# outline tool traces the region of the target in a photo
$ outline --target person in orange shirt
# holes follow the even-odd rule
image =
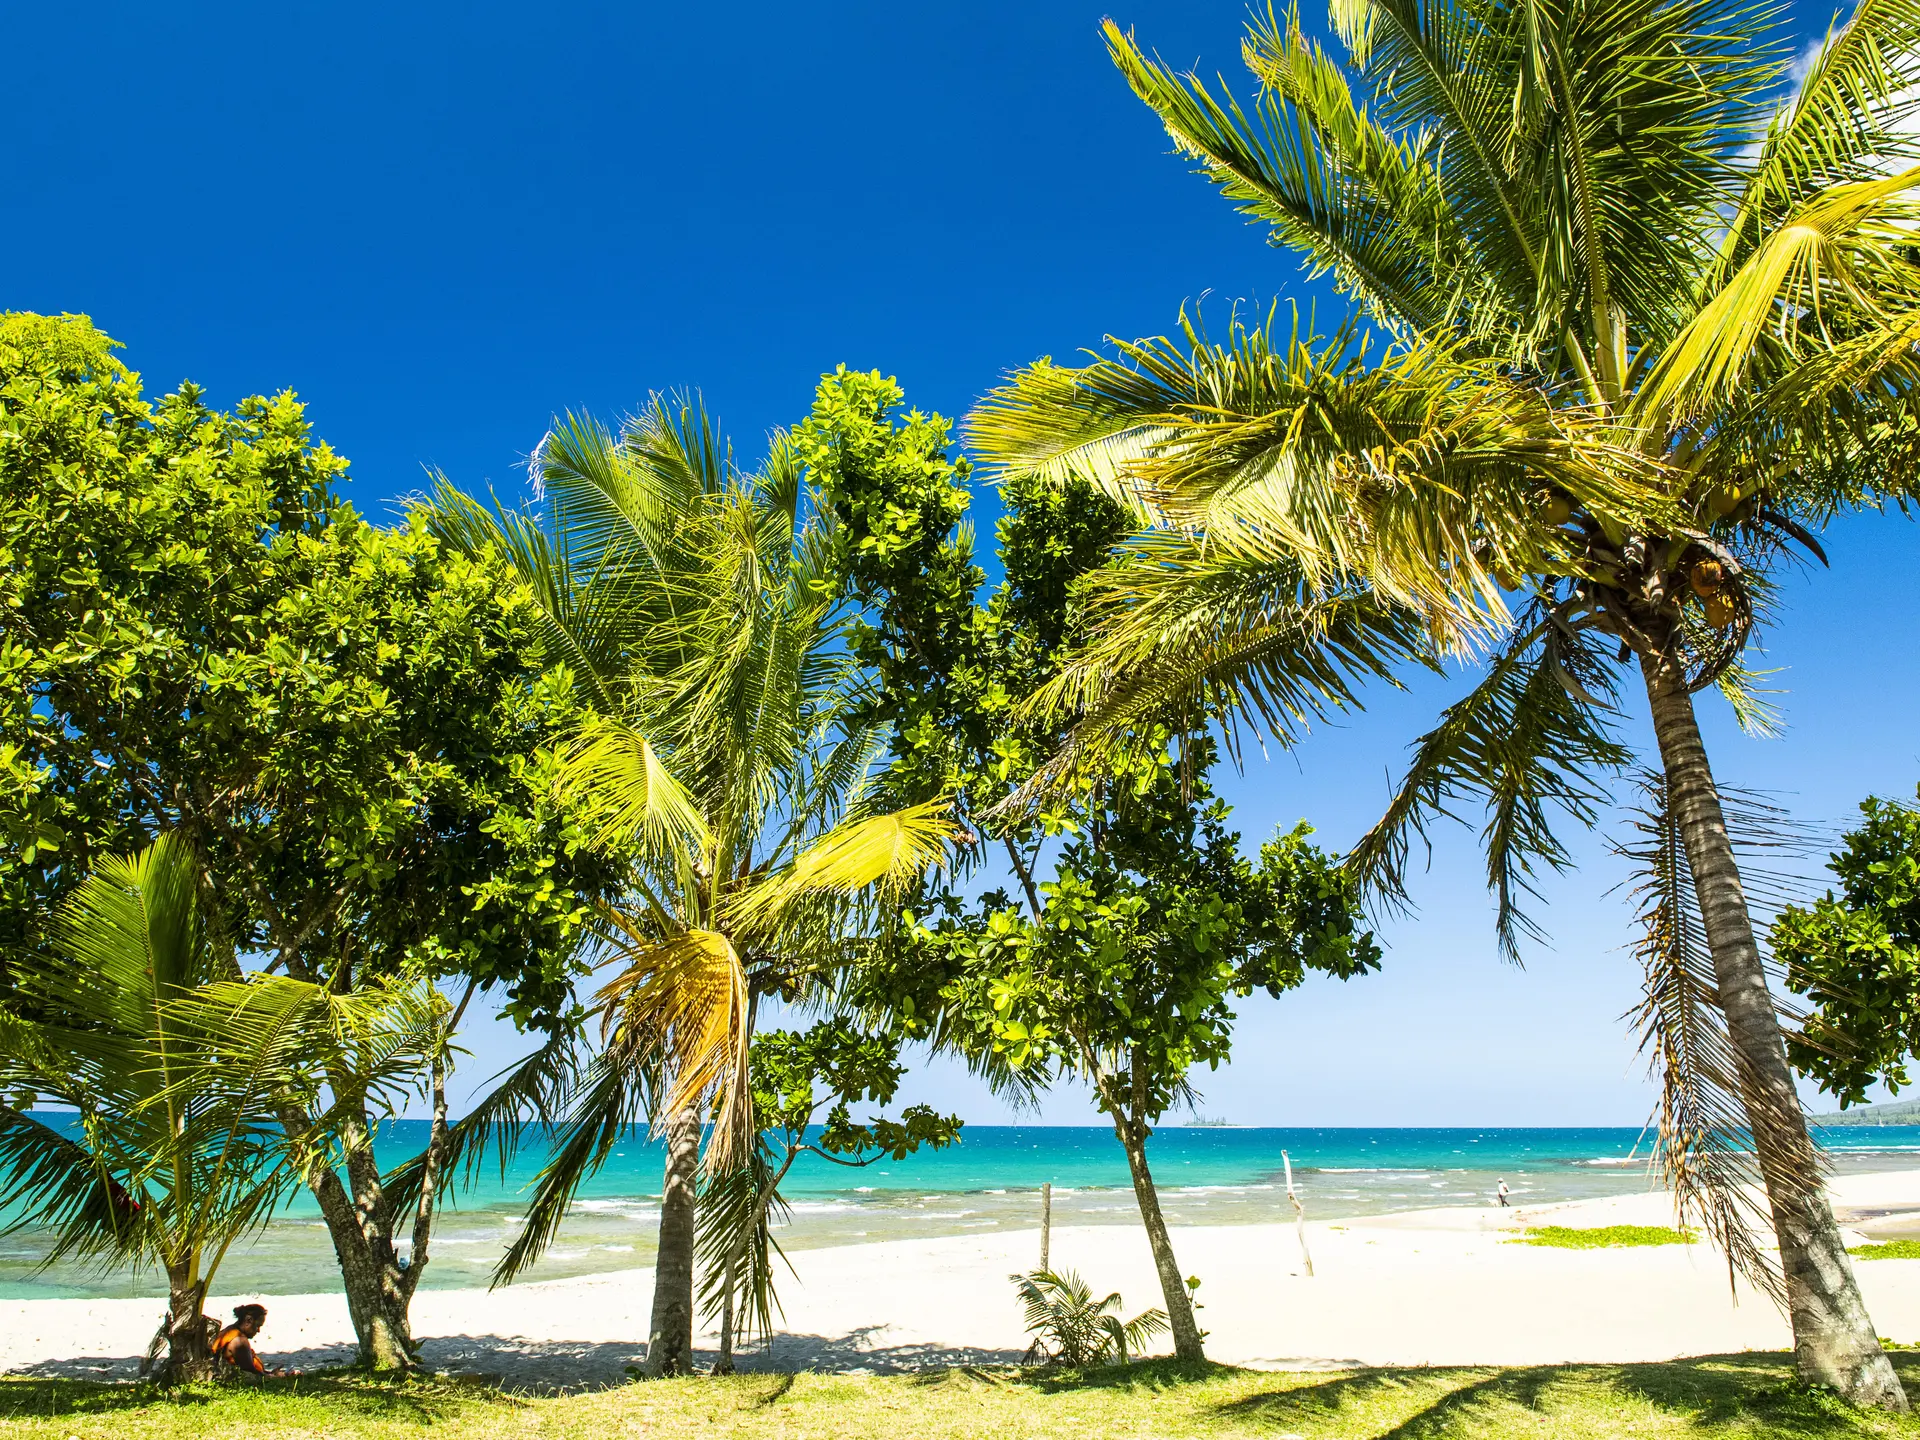
[[[267,1313],[264,1306],[257,1304],[242,1304],[234,1309],[235,1322],[221,1330],[213,1342],[212,1349],[214,1358],[240,1372],[257,1376],[284,1376],[297,1373],[284,1370],[267,1371],[250,1343],[263,1328]]]

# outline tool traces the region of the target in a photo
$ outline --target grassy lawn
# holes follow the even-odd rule
[[[1903,1239],[1886,1242],[1871,1243],[1850,1249],[1848,1253],[1858,1258],[1869,1260],[1898,1259],[1920,1259],[1920,1240]]]
[[[1530,1229],[1511,1243],[1574,1249],[1652,1246],[1691,1243],[1697,1238],[1696,1233],[1662,1226],[1630,1225],[1616,1225],[1604,1227],[1580,1228],[1547,1226]]]
[[[198,1390],[170,1396],[89,1382],[0,1379],[0,1436],[127,1440],[201,1440],[210,1436],[311,1437],[614,1437],[637,1436],[764,1437],[768,1440],[1098,1440],[1102,1437],[1264,1437],[1279,1440],[1507,1440],[1511,1437],[1689,1437],[1920,1437],[1920,1421],[1860,1413],[1794,1383],[1789,1356],[1750,1353],[1662,1364],[1279,1374],[1151,1361],[1081,1376],[965,1368],[892,1377],[758,1375],[643,1383],[587,1395],[538,1400],[437,1380],[384,1385],[343,1375],[310,1378],[256,1390]],[[1895,1356],[1910,1390],[1920,1385],[1919,1356]]]

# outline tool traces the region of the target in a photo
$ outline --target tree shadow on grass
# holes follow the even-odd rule
[[[1530,1413],[1530,1423],[1551,1422],[1556,1412],[1578,1415],[1584,1399],[1629,1400],[1652,1408],[1668,1422],[1676,1420],[1696,1428],[1739,1427],[1739,1432],[1811,1439],[1865,1434],[1859,1414],[1835,1398],[1797,1383],[1791,1354],[1744,1353],[1658,1363],[1487,1368],[1381,1368],[1349,1373],[1314,1383],[1275,1388],[1211,1407],[1216,1415],[1286,1432],[1306,1424],[1353,1424],[1364,1415],[1371,1426],[1363,1432],[1374,1440],[1440,1440],[1464,1433],[1499,1434],[1501,1410]],[[1920,1384],[1920,1366],[1896,1356],[1905,1384]]]
[[[242,1403],[261,1395],[304,1400],[325,1411],[429,1424],[453,1418],[475,1406],[516,1408],[523,1403],[489,1386],[441,1377],[377,1378],[351,1371],[245,1383],[208,1383],[164,1389],[146,1383],[126,1384],[62,1378],[0,1377],[0,1421],[110,1414],[166,1407],[196,1410],[232,1401]]]
[[[1130,1362],[1077,1369],[1062,1367],[1025,1368],[1003,1377],[1049,1394],[1072,1390],[1103,1389],[1153,1391],[1167,1390],[1241,1372],[1235,1367],[1207,1362],[1188,1362],[1169,1357],[1156,1357]]]

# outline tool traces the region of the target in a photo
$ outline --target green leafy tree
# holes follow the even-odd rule
[[[293,396],[245,400],[232,415],[210,410],[190,385],[150,406],[106,339],[81,318],[0,318],[0,667],[3,830],[32,839],[0,857],[13,956],[46,951],[45,916],[97,856],[168,831],[196,858],[207,921],[224,944],[295,980],[346,995],[405,975],[504,991],[506,1012],[525,1026],[559,1027],[570,1010],[582,926],[620,872],[589,847],[580,809],[558,792],[554,743],[578,728],[571,680],[552,673],[534,599],[496,563],[445,548],[418,523],[394,531],[368,525],[334,494],[345,463],[312,439]],[[328,1105],[341,1145],[305,1173],[336,1246],[365,1363],[405,1367],[412,1347],[403,1303],[428,1257],[418,1250],[408,1278],[398,1214],[371,1146],[376,1115]],[[345,1071],[327,1080],[336,1101],[357,1083]]]
[[[907,1106],[897,1120],[879,1115],[856,1121],[854,1106],[891,1104],[905,1073],[898,1038],[864,1031],[845,1016],[834,1016],[802,1030],[778,1030],[754,1036],[750,1054],[750,1080],[759,1139],[750,1161],[713,1178],[702,1194],[703,1306],[721,1316],[720,1349],[714,1373],[731,1373],[738,1332],[770,1333],[774,1300],[771,1261],[778,1248],[771,1236],[770,1220],[785,1210],[778,1188],[802,1154],[845,1168],[864,1168],[884,1159],[903,1160],[923,1148],[940,1149],[958,1140],[963,1121],[922,1104]]]
[[[1864,0],[1792,85],[1784,15],[1714,0],[1617,0],[1501,8],[1434,0],[1342,0],[1329,11],[1338,54],[1305,37],[1294,13],[1256,15],[1242,52],[1260,87],[1252,102],[1150,57],[1110,23],[1109,46],[1127,80],[1227,198],[1350,297],[1374,335],[1346,327],[1329,340],[1238,325],[1218,344],[1193,327],[1080,367],[1031,366],[979,410],[970,432],[978,450],[1011,473],[1102,482],[1164,527],[1102,599],[1103,632],[1040,707],[1084,707],[1083,750],[1199,687],[1230,696],[1288,734],[1370,667],[1490,652],[1482,680],[1419,745],[1402,790],[1355,860],[1386,893],[1398,893],[1411,838],[1473,796],[1492,807],[1484,838],[1508,948],[1529,929],[1517,905],[1537,868],[1568,864],[1553,819],[1591,820],[1631,758],[1613,730],[1621,683],[1644,690],[1687,867],[1701,917],[1708,987],[1685,949],[1653,947],[1652,991],[1693,996],[1649,1016],[1706,1018],[1709,1028],[1653,1026],[1648,1037],[1667,1072],[1666,1154],[1681,1201],[1791,1313],[1801,1373],[1861,1403],[1905,1408],[1832,1222],[1692,699],[1718,684],[1747,722],[1763,720],[1740,659],[1768,610],[1771,577],[1836,512],[1911,494],[1920,277],[1910,236],[1919,212],[1910,121],[1920,68],[1920,18],[1908,4]],[[1328,635],[1322,672],[1271,665],[1270,649],[1353,611],[1417,616],[1430,638],[1425,656],[1365,627],[1357,650]],[[1753,1142],[1780,1261],[1751,1237],[1729,1135],[1695,1120],[1730,1113]],[[1729,1076],[1698,1045],[1731,1055]]]
[[[1789,986],[1810,999],[1813,1008],[1791,1046],[1794,1064],[1847,1105],[1863,1101],[1870,1086],[1882,1083],[1895,1093],[1910,1082],[1906,1063],[1920,1046],[1920,807],[1872,796],[1861,803],[1862,824],[1848,833],[1828,865],[1841,884],[1808,906],[1787,907],[1775,922],[1772,939],[1775,956],[1786,968]]]
[[[134,857],[99,856],[97,871],[72,890],[49,925],[51,950],[15,957],[16,1013],[0,1008],[0,1088],[76,1110],[77,1128],[59,1126],[14,1104],[0,1106],[0,1208],[13,1232],[32,1225],[52,1229],[48,1265],[68,1257],[164,1270],[168,1287],[167,1372],[175,1380],[205,1375],[211,1362],[203,1316],[208,1289],[232,1245],[264,1222],[296,1182],[274,1114],[276,1071],[258,1066],[228,1066],[215,1041],[180,1008],[196,992],[238,975],[238,965],[198,902],[199,879],[192,851],[176,836],[163,836]]]
[[[691,1368],[701,1125],[710,1112],[709,1175],[737,1168],[753,1153],[755,1130],[748,1054],[758,999],[821,993],[885,923],[889,897],[942,859],[950,827],[940,800],[888,809],[870,787],[874,736],[854,712],[858,689],[829,572],[829,527],[785,437],[776,435],[763,468],[742,469],[698,405],[657,397],[617,435],[587,419],[556,426],[537,451],[533,467],[543,496],[540,514],[492,510],[442,485],[431,524],[469,555],[504,558],[536,597],[548,650],[571,661],[576,698],[588,716],[562,760],[562,790],[594,813],[596,837],[628,862],[620,902],[602,916],[600,962],[612,971],[589,1009],[601,1040],[592,1056],[555,1057],[570,1079],[537,1063],[521,1073],[518,1108],[482,1112],[458,1139],[538,1109],[559,1122],[553,1158],[538,1177],[526,1224],[495,1273],[505,1281],[529,1266],[558,1230],[573,1195],[631,1125],[649,1115],[668,1142],[648,1371],[680,1374]]]
[[[1299,984],[1307,964],[1348,975],[1372,966],[1379,952],[1357,929],[1354,888],[1297,832],[1267,848],[1257,869],[1242,858],[1206,783],[1214,746],[1189,735],[1173,756],[1162,717],[1146,717],[1133,750],[1057,791],[1049,807],[1030,813],[1009,803],[1069,737],[1071,718],[1020,711],[1018,701],[1062,674],[1082,630],[1077,588],[1125,534],[1125,509],[1087,485],[1013,480],[1001,491],[1006,511],[996,530],[1004,579],[983,605],[974,600],[984,575],[971,561],[965,465],[949,458],[946,422],[900,408],[903,396],[892,380],[842,370],[824,379],[796,444],[837,518],[837,563],[860,610],[852,651],[874,678],[867,714],[888,734],[891,755],[881,781],[904,800],[950,792],[969,826],[962,853],[976,870],[1004,855],[1024,905],[997,888],[969,901],[958,876],[931,876],[915,905],[916,926],[876,954],[851,985],[857,1001],[964,1057],[1001,1085],[1031,1091],[1068,1072],[1088,1081],[1126,1153],[1181,1356],[1200,1359],[1201,1341],[1145,1159],[1147,1137],[1196,1064],[1217,1065],[1229,1053],[1232,995]],[[1204,696],[1176,717],[1197,728],[1214,713]],[[1042,870],[1049,844],[1055,850],[1052,880]]]
[[[1261,988],[1274,997],[1303,983],[1309,968],[1347,978],[1377,967],[1380,952],[1370,933],[1358,930],[1356,886],[1334,861],[1309,844],[1304,824],[1263,847],[1257,865],[1247,860],[1207,782],[1210,745],[1190,738],[1184,755],[1144,754],[1109,782],[1112,799],[1079,809],[1035,915],[992,892],[968,911],[954,905],[916,928],[910,968],[896,984],[928,986],[961,1051],[992,1051],[1018,1075],[1079,1078],[1087,1083],[1125,1153],[1180,1359],[1202,1360],[1202,1337],[1158,1200],[1146,1144],[1167,1109],[1192,1097],[1188,1076],[1201,1064],[1213,1070],[1230,1056],[1235,1001]]]

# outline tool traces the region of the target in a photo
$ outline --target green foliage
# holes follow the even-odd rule
[[[1017,1073],[1077,1072],[1096,1082],[1103,1109],[1150,1125],[1185,1093],[1186,1075],[1194,1065],[1218,1066],[1230,1052],[1234,1000],[1260,987],[1273,996],[1301,984],[1310,968],[1347,978],[1377,967],[1380,952],[1370,933],[1359,931],[1353,881],[1309,841],[1305,824],[1263,846],[1257,865],[1240,855],[1239,837],[1225,827],[1229,808],[1213,798],[1207,779],[1210,745],[1190,740],[1183,755],[1145,754],[1112,781],[1108,804],[1072,820],[1080,833],[1063,845],[1039,915],[1024,912],[996,891],[966,910],[953,903],[915,925],[917,978],[942,977],[936,996],[921,1002],[923,1014],[938,1009],[966,1049],[989,1049]]]
[[[1057,488],[1031,483],[1008,486],[996,535],[1005,579],[983,605],[975,602],[985,574],[972,561],[967,462],[948,458],[949,422],[914,411],[898,415],[903,396],[895,380],[841,369],[821,382],[811,415],[795,433],[796,450],[835,519],[834,554],[847,593],[861,608],[849,627],[851,651],[873,679],[864,719],[887,727],[891,756],[884,783],[907,802],[951,794],[972,827],[975,860],[989,835],[1025,845],[1038,826],[987,814],[1053,749],[1058,732],[1022,719],[1015,705],[1050,675],[1079,625],[1071,588],[1125,534],[1125,511],[1084,484]]]
[[[77,1137],[14,1105],[0,1105],[0,1209],[9,1231],[35,1225],[53,1232],[47,1264],[71,1256],[116,1264],[157,1264],[166,1270],[175,1293],[197,1304],[232,1241],[266,1219],[293,1181],[273,1112],[281,1070],[230,1064],[217,1035],[196,1024],[188,1003],[237,974],[232,952],[205,923],[193,853],[178,836],[164,836],[134,858],[100,857],[99,868],[64,902],[54,929],[58,953],[23,955],[15,972],[16,1000],[32,1020],[0,1010],[0,1088],[77,1110]]]
[[[1905,1260],[1920,1259],[1920,1240],[1904,1239],[1892,1241],[1872,1243],[1849,1249],[1848,1253],[1857,1258],[1871,1260],[1898,1259]]]
[[[1511,1243],[1569,1249],[1628,1248],[1693,1243],[1698,1237],[1696,1232],[1672,1227],[1622,1224],[1613,1226],[1580,1228],[1557,1226],[1544,1226],[1530,1229]]]
[[[736,1314],[748,1319],[735,1333],[768,1333],[775,1301],[771,1261],[778,1248],[771,1235],[771,1222],[786,1212],[778,1187],[799,1155],[810,1154],[847,1168],[863,1168],[884,1159],[903,1160],[923,1147],[938,1149],[958,1141],[963,1121],[922,1104],[908,1106],[896,1120],[882,1115],[855,1120],[853,1106],[891,1104],[905,1073],[898,1036],[866,1032],[845,1016],[832,1016],[804,1030],[777,1030],[754,1036],[750,1051],[750,1077],[759,1144],[749,1161],[711,1177],[701,1191],[702,1304],[711,1314],[724,1312],[731,1284]]]
[[[1034,1338],[1034,1348],[1052,1362],[1071,1367],[1126,1363],[1130,1355],[1139,1353],[1153,1336],[1167,1330],[1167,1316],[1158,1307],[1123,1322],[1118,1315],[1123,1299],[1116,1291],[1096,1301],[1087,1283],[1074,1271],[1036,1270],[1027,1274],[1010,1276],[1024,1305],[1024,1327]]]
[[[851,1107],[864,1103],[891,1104],[905,1071],[897,1038],[865,1032],[843,1015],[821,1021],[804,1031],[778,1030],[755,1037],[751,1055],[751,1073],[756,1116],[764,1132],[783,1132],[788,1141],[842,1164],[865,1165],[884,1158],[902,1160],[922,1146],[938,1149],[957,1140],[962,1123],[956,1116],[941,1116],[925,1105],[908,1106],[898,1121],[880,1117],[855,1122]],[[823,1122],[819,1118],[822,1105],[828,1108]]]
[[[409,967],[504,987],[516,1020],[549,1025],[570,1006],[574,953],[589,904],[615,878],[553,786],[552,742],[575,722],[569,684],[546,671],[530,598],[498,565],[447,551],[418,525],[395,531],[366,525],[332,491],[346,464],[311,435],[293,395],[244,400],[231,415],[210,410],[190,385],[152,405],[84,319],[12,315],[0,322],[0,680],[0,828],[11,840],[0,856],[0,955],[44,949],[51,910],[99,856],[174,829],[208,870],[209,920],[240,950],[272,954],[294,974],[343,988]]]
[[[1871,1086],[1884,1083],[1893,1093],[1909,1083],[1907,1061],[1920,1045],[1920,807],[1870,796],[1860,807],[1864,823],[1846,834],[1841,850],[1831,856],[1828,865],[1842,884],[1838,897],[1830,890],[1810,907],[1787,907],[1776,921],[1772,936],[1775,955],[1787,968],[1788,984],[1813,1003],[1801,1035],[1790,1036],[1790,1056],[1795,1066],[1839,1098],[1843,1106],[1862,1102]]]

